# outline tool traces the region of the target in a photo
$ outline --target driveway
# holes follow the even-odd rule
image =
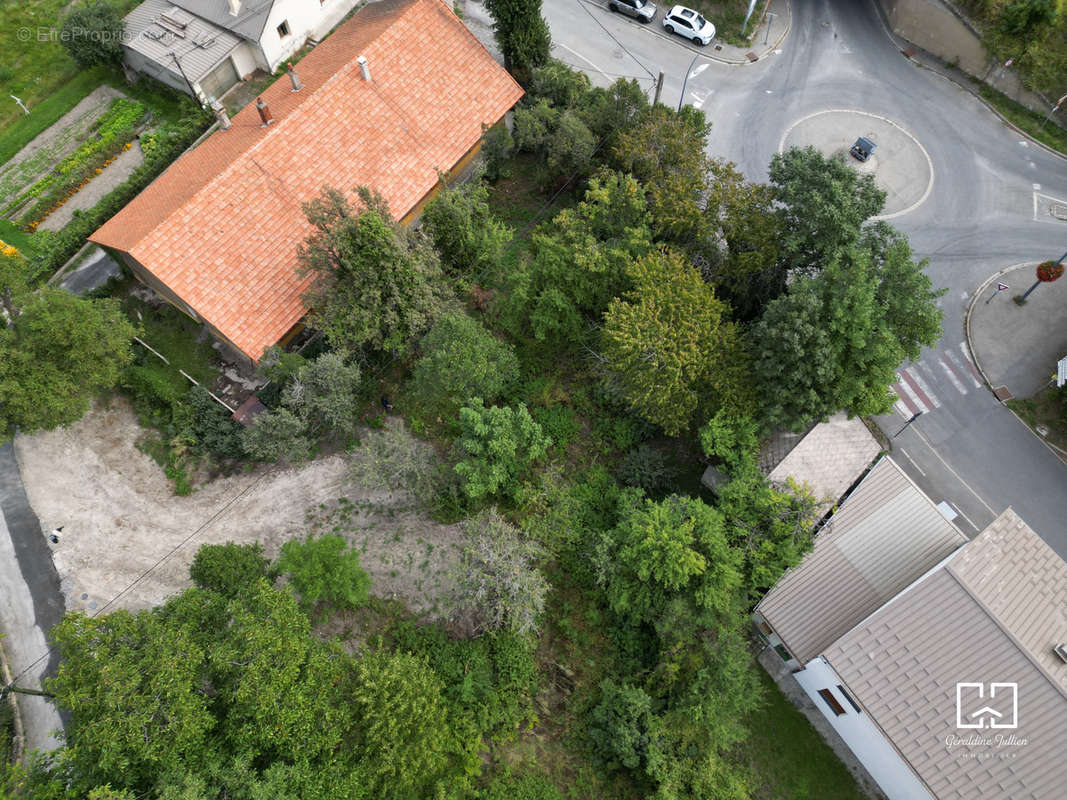
[[[27,500],[12,445],[9,441],[0,448],[0,583],[5,589],[0,595],[0,629],[4,634],[3,648],[18,685],[28,688],[41,688],[41,680],[55,670],[58,655],[48,655],[46,632],[63,617],[64,603],[46,539],[42,534],[38,520]],[[17,699],[25,730],[27,751],[55,749],[59,743],[51,732],[62,727],[60,716],[47,698],[19,694]]]

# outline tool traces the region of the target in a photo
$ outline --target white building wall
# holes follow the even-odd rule
[[[241,42],[231,54],[231,58],[237,71],[238,75],[242,80],[247,78],[255,71],[257,64],[254,52],[254,48],[247,42]]]
[[[260,39],[260,46],[268,67],[272,72],[310,38],[320,38],[330,31],[360,0],[326,0],[322,2],[315,0],[278,0],[273,6]],[[286,22],[290,33],[283,38],[278,32],[278,26]]]
[[[830,665],[820,657],[807,663],[802,671],[794,673],[794,677],[874,779],[890,800],[935,800],[901,756],[886,739],[867,714],[855,710],[838,688],[843,682]],[[819,689],[829,689],[847,713],[837,716],[818,693]]]

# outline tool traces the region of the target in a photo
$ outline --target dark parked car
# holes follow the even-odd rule
[[[876,147],[875,143],[869,139],[864,137],[859,137],[849,151],[852,156],[861,162],[867,161]]]
[[[657,8],[655,4],[646,0],[610,0],[609,4],[609,9],[614,12],[621,13],[635,18],[645,23],[649,22],[656,16]]]

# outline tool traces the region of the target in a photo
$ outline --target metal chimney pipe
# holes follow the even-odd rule
[[[241,0],[228,0],[229,8],[229,12],[231,16],[236,16],[240,13],[242,2]]]
[[[225,108],[221,102],[217,99],[212,99],[211,103],[211,107],[219,123],[222,130],[228,130],[232,124]]]
[[[292,85],[291,92],[298,92],[304,87],[298,76],[293,66],[290,64],[288,67],[288,75]]]
[[[363,79],[368,82],[371,82],[371,77],[368,59],[364,56],[359,56],[357,59],[357,63],[359,64]]]
[[[269,108],[268,104],[263,101],[261,97],[257,98],[256,107],[262,121],[261,127],[266,127],[273,123],[274,120]]]

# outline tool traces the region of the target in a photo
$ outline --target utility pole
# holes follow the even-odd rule
[[[1049,112],[1046,116],[1042,123],[1039,127],[1039,131],[1042,130],[1046,123],[1047,123],[1054,113],[1058,111],[1061,106],[1067,98],[1067,95],[1064,95],[1058,100],[1053,108]]]
[[[657,105],[659,104],[664,82],[664,71],[660,70],[656,85],[655,95],[653,105]]]
[[[777,14],[769,12],[765,15],[766,19],[765,34],[764,44],[768,43],[770,29],[772,21],[777,17]]]
[[[28,689],[18,687],[13,684],[0,688],[0,703],[4,700],[9,692],[27,695],[47,697],[48,698],[55,698],[54,694],[40,690]]]

